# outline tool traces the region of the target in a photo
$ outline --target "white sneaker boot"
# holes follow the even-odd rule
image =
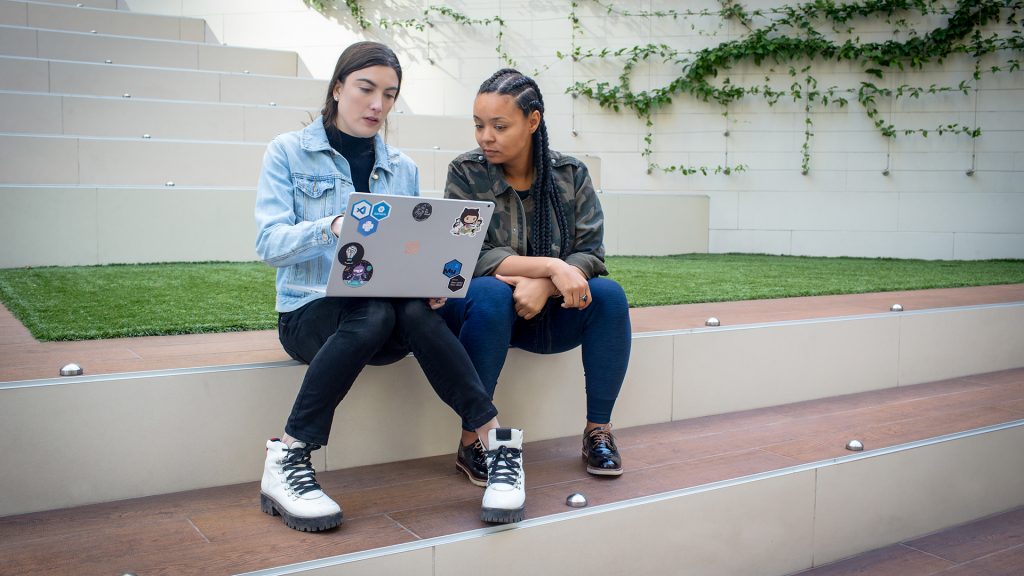
[[[489,448],[486,453],[488,481],[482,502],[481,519],[486,522],[499,523],[509,523],[523,520],[525,513],[525,474],[522,464],[522,453],[523,433],[521,429],[505,428],[498,428],[489,430],[488,437]]]
[[[334,528],[342,523],[342,511],[339,505],[323,492],[315,477],[315,471],[310,461],[310,453],[321,446],[295,441],[290,448],[277,438],[267,441],[265,466],[261,484],[261,511],[273,516],[281,515],[286,526],[300,531],[313,532]]]

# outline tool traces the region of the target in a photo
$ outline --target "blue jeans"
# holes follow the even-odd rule
[[[625,375],[630,354],[631,331],[627,300],[622,289],[615,281],[604,278],[594,278],[588,281],[593,303],[584,310],[561,308],[561,299],[552,299],[538,315],[530,320],[521,319],[515,312],[512,287],[491,276],[473,278],[466,299],[449,299],[441,311],[450,328],[459,338],[473,363],[488,394],[492,397],[510,346],[541,354],[562,353],[581,345],[586,388],[587,420],[596,423],[608,423]],[[472,431],[470,424],[464,421],[463,428]]]
[[[442,318],[421,299],[337,298],[325,297],[313,301],[294,311],[279,315],[279,338],[286,352],[295,359],[309,365],[285,428],[287,434],[306,443],[326,445],[336,409],[365,365],[384,365],[396,362],[412,352],[438,396],[455,411],[473,431],[497,416],[497,412],[463,348],[446,326]],[[380,419],[388,420],[389,414],[380,414]]]

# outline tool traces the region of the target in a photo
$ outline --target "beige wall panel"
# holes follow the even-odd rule
[[[628,369],[613,414],[613,424],[619,427],[633,426],[671,421],[672,394],[673,339],[669,336],[638,337],[634,336],[631,343],[631,351]],[[572,435],[579,432],[580,416],[568,418],[570,431],[564,435]],[[582,371],[582,362],[578,369]]]
[[[256,231],[253,219],[255,195],[252,190],[181,189],[176,187],[151,189],[101,189],[98,193],[98,257],[100,263],[126,263],[196,261],[252,261],[258,259],[253,248]]]
[[[35,93],[0,93],[0,108],[3,112],[0,116],[0,132],[47,133],[60,134],[62,130],[61,111],[61,96]]]
[[[66,134],[105,137],[139,138],[147,134],[156,139],[184,139],[242,141],[244,132],[244,112],[242,106],[235,106],[196,102],[184,103],[136,99],[77,97],[65,96],[63,102],[63,125]]]
[[[108,59],[119,65],[135,65],[193,69],[197,68],[197,46],[183,43],[98,35],[41,30],[39,34],[39,57],[51,59],[103,63]]]
[[[319,79],[289,78],[226,73],[220,75],[220,101],[225,102],[234,102],[252,104],[268,104],[272,102],[278,105],[315,108],[323,103],[327,89],[327,82]]]
[[[302,109],[296,108],[264,106],[244,106],[244,135],[242,139],[249,142],[267,143],[275,137],[283,133],[302,129],[319,116],[319,110],[314,108]]]
[[[896,386],[899,355],[899,317],[877,317],[857,320],[796,323],[753,328],[697,330],[675,336],[675,386],[673,420],[677,420],[879,389]],[[720,318],[728,326],[729,318]]]
[[[120,97],[126,93],[134,97],[164,99],[215,101],[220,99],[219,77],[217,73],[183,70],[174,70],[116,65],[67,62],[50,62],[50,92]]]
[[[48,92],[50,88],[49,68],[50,63],[44,60],[26,59],[11,57],[0,57],[0,89],[16,91],[43,92]]]
[[[0,253],[0,268],[29,266],[74,265],[91,265],[97,263],[96,192],[93,188],[60,188],[40,187],[36,188],[0,188],[0,198],[4,207],[0,214],[0,243],[4,248]],[[41,233],[45,221],[57,221],[62,222],[59,233]]]
[[[2,26],[0,29],[0,55],[22,57],[36,57],[38,48],[37,39],[37,31],[32,29]]]
[[[620,199],[617,213],[606,219],[606,227],[617,227],[617,245],[614,254],[656,256],[689,253],[708,253],[708,228],[709,200],[707,196],[657,195],[623,194]]]
[[[1017,305],[946,311],[902,316],[900,328],[900,362],[899,385],[908,385],[978,373],[982,373],[1024,366],[1024,347],[1021,336],[1024,332],[1024,305]]]
[[[422,548],[410,551],[380,556],[358,561],[304,571],[301,573],[306,576],[434,576],[433,565],[433,559],[434,553],[432,548]]]
[[[0,24],[9,25],[26,26],[28,21],[28,11],[26,3],[4,0],[0,2]]]
[[[201,19],[191,18],[178,18],[180,28],[179,35],[179,39],[183,41],[205,43],[203,42],[219,43],[209,29],[209,27],[205,21]]]
[[[118,9],[117,0],[86,0],[82,1],[76,0],[48,0],[48,3],[52,4],[75,5],[80,3],[89,8],[97,8],[113,10]]]
[[[1018,427],[949,442],[823,468],[817,471],[817,498],[815,515],[814,564],[821,565],[862,552],[1024,505],[1024,451],[1019,449],[1024,439],[1024,428]]]
[[[391,114],[389,118],[389,136],[394,139],[390,142],[401,148],[418,148],[431,149],[435,147],[460,153],[471,150],[477,147],[474,135],[474,126],[471,118],[467,116],[440,116],[405,114]]]
[[[267,74],[283,76],[296,76],[297,70],[297,55],[293,52],[262,50],[210,44],[198,46],[198,68],[205,70],[213,70],[242,73],[247,70],[253,74]]]
[[[454,451],[459,440],[460,422],[455,413],[436,396],[415,359],[408,356],[397,363],[384,367],[366,367],[336,412],[331,433],[331,444],[326,448],[328,469],[334,469],[442,454]],[[519,425],[506,419],[502,425]]]
[[[29,2],[28,7],[28,25],[32,27],[85,32],[95,30],[101,34],[106,34],[176,40],[180,39],[180,27],[177,18],[157,15],[151,15],[112,10],[95,9],[85,7],[63,6],[40,4]]]
[[[229,143],[175,142],[83,139],[80,156],[82,183],[103,185],[162,185],[169,181],[179,186],[194,186],[209,187],[232,186],[255,188],[265,147],[257,144]]]
[[[266,438],[280,435],[303,373],[297,365],[279,368],[209,372],[168,377],[142,377],[0,390],[0,432],[6,437],[31,437],[34,449],[23,454],[20,467],[0,466],[0,487],[7,496],[0,501],[0,516],[257,480],[261,478]],[[314,466],[324,466],[323,452],[314,453]]]
[[[803,472],[756,482],[553,522],[524,529],[511,529],[435,547],[435,575],[440,576],[476,576],[483,564],[496,576],[530,574],[588,575],[597,574],[636,575],[697,574],[704,576],[765,575],[790,574],[811,565],[810,545],[813,531],[813,472]],[[580,553],[593,548],[595,542],[607,541],[610,534],[615,534],[614,550],[607,553]],[[508,550],[529,551],[509,555]]]
[[[620,207],[624,194],[619,194],[599,193],[598,196],[604,217],[604,244],[606,255],[618,255],[622,253],[619,250],[619,241],[623,226],[619,224],[622,220]]]
[[[79,141],[73,138],[60,138],[6,135],[0,135],[0,184],[46,184],[73,185],[79,183],[78,164],[77,158]]]

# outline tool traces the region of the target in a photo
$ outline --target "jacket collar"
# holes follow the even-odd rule
[[[305,151],[316,152],[324,151],[337,154],[331,146],[323,125],[323,116],[321,115],[302,130],[301,146]],[[375,168],[379,168],[392,173],[399,162],[399,151],[388,146],[379,133],[374,136],[375,156]]]

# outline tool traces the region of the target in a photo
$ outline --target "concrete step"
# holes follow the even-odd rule
[[[54,30],[142,37],[169,40],[181,40],[193,42],[215,42],[203,19],[132,12],[121,10],[72,5],[68,3],[49,3],[12,0],[0,0],[0,24]]]
[[[284,76],[296,76],[298,72],[298,56],[294,52],[226,46],[214,44],[56,30],[7,25],[0,27],[0,55],[98,63],[112,63],[184,69],[209,70]]]
[[[0,56],[0,90],[24,92],[46,92],[56,94],[73,94],[129,98],[138,97],[155,99],[310,107],[321,106],[326,93],[325,81],[317,79],[251,74],[98,63],[92,63],[7,56]]]
[[[340,529],[316,535],[298,535],[259,510],[257,482],[1,518],[6,568],[14,573],[79,574],[140,573],[213,574],[474,574],[500,550],[525,549],[530,553],[509,555],[501,564],[500,574],[760,574],[781,576],[1021,506],[1024,500],[1018,481],[1024,468],[1021,370],[701,418],[617,429],[628,472],[615,480],[589,477],[580,462],[578,431],[550,440],[528,440],[524,451],[527,474],[527,519],[512,526],[486,526],[478,520],[481,490],[470,485],[452,466],[451,446],[439,456],[338,470],[319,468],[318,481],[344,506],[346,522]],[[136,457],[123,441],[107,452],[108,438],[99,434],[79,458],[85,467],[113,457],[123,461]],[[570,554],[565,550],[580,541],[614,543],[615,554]],[[218,443],[191,444],[190,435],[178,434],[175,448],[191,455],[218,449]],[[589,507],[568,509],[564,499],[573,492],[585,493]],[[843,448],[850,437],[864,439],[866,450],[852,453]],[[253,461],[258,469],[263,451],[257,442]],[[428,423],[415,421],[405,427],[418,432]],[[203,464],[201,457],[187,464],[197,471]],[[243,453],[251,442],[229,447]],[[79,490],[93,490],[86,477]]]
[[[0,132],[75,136],[137,138],[147,133],[156,138],[186,140],[253,142],[266,143],[280,133],[302,128],[318,115],[320,106],[299,107],[170,100],[134,97],[130,98],[30,92],[0,91],[0,107],[8,112],[0,117]],[[401,149],[450,150],[469,150],[475,147],[471,121],[466,118],[395,113],[390,115],[384,137],[388,143]]]
[[[238,450],[255,439],[278,435],[306,367],[287,361],[11,382],[0,385],[0,435],[32,437],[35,449],[25,455],[24,467],[0,469],[0,486],[9,497],[0,502],[0,516],[257,480],[261,451]],[[614,417],[618,428],[682,421],[706,416],[887,389],[1024,366],[1024,349],[1018,340],[1024,321],[1024,302],[912,311],[634,334],[630,365]],[[330,470],[450,453],[457,417],[435,398],[413,357],[393,365],[367,368],[336,415],[332,445],[318,453],[318,466]],[[512,349],[495,398],[504,422],[525,428],[533,441],[577,435],[579,422],[564,415],[584,413],[584,384],[579,350],[551,356],[539,356]],[[218,439],[200,451],[180,450],[182,429],[197,437]],[[92,448],[117,443],[118,450],[108,452]],[[407,434],[409,427],[418,431],[414,439]],[[408,424],[396,429],[395,420]]]

